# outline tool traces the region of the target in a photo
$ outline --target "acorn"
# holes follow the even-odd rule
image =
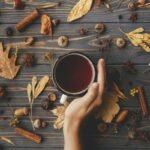
[[[58,45],[61,47],[66,47],[68,45],[69,41],[68,37],[66,36],[60,36],[57,41]]]
[[[115,41],[115,45],[119,48],[123,48],[126,44],[126,40],[122,38],[116,38]]]
[[[105,25],[103,23],[99,23],[95,25],[95,31],[99,33],[105,32],[104,31],[105,29]]]
[[[29,109],[27,107],[23,107],[21,108],[17,108],[14,112],[14,116],[19,117],[23,116],[27,116],[29,113]]]

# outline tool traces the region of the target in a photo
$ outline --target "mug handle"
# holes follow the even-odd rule
[[[63,94],[62,95],[60,99],[60,103],[63,104],[67,101],[68,97],[67,95]]]

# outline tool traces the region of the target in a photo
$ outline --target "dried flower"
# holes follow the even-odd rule
[[[100,33],[104,32],[105,28],[105,25],[101,23],[99,23],[95,25],[95,31],[99,33]]]
[[[68,45],[69,41],[68,37],[66,36],[61,36],[57,39],[59,40],[57,41],[59,46],[62,47],[66,47]]]
[[[80,35],[86,35],[87,34],[87,30],[83,28],[80,28],[79,31]]]
[[[28,67],[32,67],[36,62],[35,58],[33,54],[26,54],[23,61],[23,64]]]
[[[119,48],[123,48],[126,44],[126,43],[125,39],[121,38],[116,38],[115,41],[115,45]]]
[[[99,50],[102,51],[109,50],[111,41],[109,38],[104,38],[102,39],[98,39]]]
[[[138,92],[139,91],[135,88],[131,89],[130,90],[130,94],[131,96],[135,96]]]

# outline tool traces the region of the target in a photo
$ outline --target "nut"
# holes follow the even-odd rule
[[[13,7],[16,9],[23,9],[25,5],[23,1],[22,3],[22,0],[13,0]]]
[[[32,45],[34,42],[34,38],[32,37],[28,37],[24,39],[25,45]]]
[[[69,41],[67,36],[60,36],[58,39],[58,45],[61,47],[66,47],[68,45]]]
[[[49,99],[46,99],[41,102],[41,106],[44,110],[53,109],[53,105],[54,107],[53,102],[49,101]]]
[[[55,28],[57,25],[58,25],[60,21],[57,19],[52,19],[52,23]]]
[[[23,107],[21,108],[17,108],[14,112],[14,116],[18,117],[23,116],[27,116],[29,113],[29,109],[27,107]]]
[[[137,9],[137,5],[133,2],[130,2],[128,5],[128,9],[132,11],[133,11]]]
[[[115,45],[119,48],[123,48],[126,44],[126,43],[125,39],[121,38],[116,38],[115,41]]]
[[[105,25],[101,23],[99,23],[95,25],[95,31],[99,33],[100,33],[104,32],[105,28]]]
[[[51,101],[56,101],[57,97],[55,93],[50,92],[48,95],[48,99]]]
[[[138,4],[144,5],[146,2],[146,0],[138,0]]]
[[[41,128],[42,122],[42,120],[40,119],[35,119],[33,122],[33,124],[34,128],[38,128],[37,129]]]

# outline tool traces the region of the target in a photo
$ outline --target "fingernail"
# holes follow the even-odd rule
[[[104,59],[100,59],[100,63],[104,66],[105,66],[105,60]]]

